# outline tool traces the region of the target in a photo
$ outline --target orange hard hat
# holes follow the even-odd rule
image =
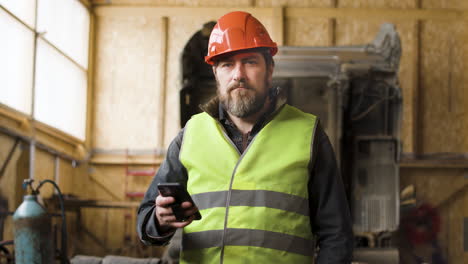
[[[248,49],[264,47],[269,48],[272,56],[276,54],[278,49],[276,43],[272,41],[265,27],[254,17],[248,13],[240,11],[235,11],[222,16],[217,22],[211,33],[208,46],[208,53],[204,60],[209,64],[214,65],[214,57],[231,52]]]

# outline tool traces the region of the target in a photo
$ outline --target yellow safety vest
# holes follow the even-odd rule
[[[228,264],[251,263],[261,264],[266,263],[311,263],[314,250],[313,236],[310,223],[308,183],[309,179],[308,167],[311,156],[311,148],[316,125],[316,117],[286,104],[275,116],[255,137],[242,155],[229,138],[221,124],[208,114],[202,113],[192,117],[186,126],[180,153],[180,160],[188,172],[187,189],[192,196],[202,215],[202,220],[193,222],[184,229],[182,246],[181,263],[224,263]]]

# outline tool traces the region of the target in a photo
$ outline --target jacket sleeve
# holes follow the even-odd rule
[[[164,161],[153,178],[151,183],[139,207],[137,215],[137,232],[142,242],[147,245],[166,245],[174,233],[162,236],[158,233],[158,226],[157,219],[155,215],[155,200],[158,195],[158,191],[157,187],[158,183],[171,182],[179,182],[186,186],[187,178],[187,172],[179,160],[179,154],[184,131],[183,129],[171,143],[168,149],[166,157]]]
[[[335,155],[329,140],[322,127],[318,123],[315,135],[312,151],[311,163],[309,168],[310,174],[310,180],[308,184],[311,216],[311,226],[313,231],[317,238],[317,245],[319,249],[316,264],[326,264],[351,263],[354,240],[352,229],[352,222],[344,188],[336,160]]]

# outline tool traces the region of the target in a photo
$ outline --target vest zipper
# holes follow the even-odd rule
[[[221,124],[219,124],[222,129],[223,135],[237,151],[240,155],[239,159],[234,168],[231,178],[227,196],[226,203],[226,212],[225,216],[223,233],[222,238],[223,239],[222,244],[220,258],[220,264],[223,264],[224,258],[224,252],[226,237],[227,227],[227,223],[229,210],[229,206],[231,197],[233,181],[234,180],[234,176],[241,161],[254,141],[258,133],[254,137],[242,154],[240,154],[240,152],[232,141],[227,134],[224,128]]]

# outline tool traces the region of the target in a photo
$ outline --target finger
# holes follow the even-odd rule
[[[197,213],[199,211],[197,207],[192,207],[188,209],[184,212],[184,214],[187,218],[188,217],[194,216],[196,212]]]
[[[166,225],[170,225],[171,226],[172,224],[177,222],[176,217],[172,215],[173,216],[166,216],[161,219],[161,222]]]
[[[191,224],[194,219],[194,216],[189,217],[187,220],[186,220],[182,222],[173,222],[171,225],[172,227],[177,228],[182,228],[190,224]]]
[[[191,207],[194,205],[190,202],[186,201],[182,203],[181,206],[182,208],[186,209]]]
[[[170,196],[166,197],[160,195],[156,198],[155,202],[157,206],[163,207],[167,207],[171,204],[175,202],[175,198]]]
[[[169,207],[165,208],[167,207],[157,207],[156,209],[156,213],[157,215],[162,217],[167,216],[173,216],[173,212],[171,208]]]

